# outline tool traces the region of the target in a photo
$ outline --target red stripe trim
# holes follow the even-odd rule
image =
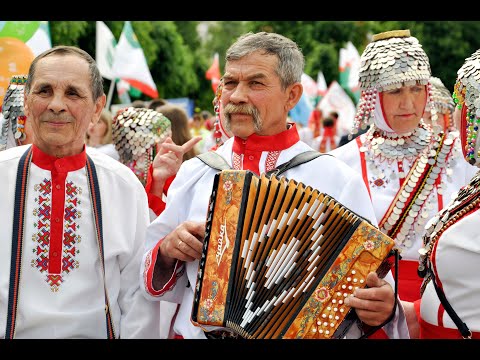
[[[385,121],[385,122],[389,128],[393,130],[393,129],[389,122],[388,121],[387,117],[386,117],[383,105],[383,92],[379,92],[378,94],[379,96],[380,104],[383,117]]]
[[[440,186],[441,182],[441,175],[440,173],[436,180],[435,185],[437,192],[436,190],[437,195],[438,211],[442,210],[444,205],[443,202],[443,195],[439,193],[438,192],[438,187]],[[453,149],[453,146],[452,147]]]
[[[397,168],[399,173],[402,172],[404,173],[403,163],[403,159],[401,160],[397,160]],[[399,181],[400,187],[402,187],[405,181],[406,177],[402,178],[399,177]]]
[[[372,198],[368,181],[368,177],[366,168],[365,153],[360,151],[360,148],[362,145],[360,138],[358,135],[355,139],[359,150],[361,167],[362,175],[363,180],[367,188],[370,198],[371,200]]]
[[[160,245],[163,240],[162,238],[150,252],[151,260],[145,273],[146,275],[145,283],[147,292],[153,296],[157,297],[162,295],[166,292],[170,290],[175,286],[177,279],[183,272],[183,270],[178,271],[184,264],[184,262],[179,260],[176,261],[172,275],[168,282],[164,285],[162,289],[158,290],[154,289],[153,284],[153,278],[155,266],[159,250]]]

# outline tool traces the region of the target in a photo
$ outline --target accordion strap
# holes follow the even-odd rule
[[[215,169],[220,170],[224,170],[231,169],[230,165],[227,162],[223,157],[214,151],[208,151],[200,154],[195,157],[199,158],[202,161],[207,165]]]
[[[331,156],[333,155],[321,153],[312,149],[311,151],[307,151],[299,154],[294,157],[290,160],[280,165],[276,168],[271,170],[272,171],[267,172],[267,175],[279,175],[294,167],[310,161],[322,155],[327,155]]]
[[[435,277],[433,270],[430,270],[431,278],[433,282],[434,287],[441,302],[446,311],[457,327],[461,334],[464,339],[472,339],[472,333],[466,324],[462,321],[453,308],[447,299],[442,289],[437,285]]]
[[[269,176],[273,174],[275,175],[279,175],[292,168],[302,164],[310,161],[316,158],[321,155],[333,155],[321,153],[314,150],[301,153],[297,155],[287,162],[282,164],[266,173]],[[213,151],[208,151],[196,156],[207,165],[215,169],[220,170],[224,170],[231,169],[230,165],[227,162],[222,156],[217,153]]]
[[[395,300],[392,312],[391,314],[384,322],[377,326],[365,326],[369,329],[359,338],[364,339],[369,337],[382,328],[391,321],[392,321],[395,316],[398,303],[398,271],[394,271],[394,294]],[[399,261],[401,257],[398,248],[391,249],[390,255],[394,256],[395,269],[398,269]]]

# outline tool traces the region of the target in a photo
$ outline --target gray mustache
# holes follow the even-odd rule
[[[224,114],[237,113],[242,113],[250,115],[255,115],[257,112],[255,108],[249,105],[239,105],[227,104],[224,108]]]

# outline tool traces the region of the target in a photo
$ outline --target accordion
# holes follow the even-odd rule
[[[394,241],[363,218],[356,214],[328,195],[294,180],[289,180],[283,177],[261,175],[257,176],[248,170],[223,170],[215,176],[213,189],[210,197],[203,248],[198,271],[191,317],[192,323],[206,331],[217,330],[221,328],[232,331],[244,338],[255,339],[288,338],[292,339],[315,338],[341,338],[357,319],[355,311],[344,304],[344,299],[356,289],[366,287],[365,278],[369,272],[376,271],[380,277],[385,276],[392,266]]]

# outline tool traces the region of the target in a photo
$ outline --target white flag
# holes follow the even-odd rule
[[[326,118],[331,111],[335,111],[339,114],[337,126],[337,135],[340,137],[349,134],[353,128],[353,124],[356,111],[355,105],[352,100],[342,87],[334,80],[330,85],[325,95],[320,102],[319,107]]]
[[[158,97],[158,92],[149,69],[144,53],[129,21],[126,21],[115,52],[114,61],[112,67],[112,75],[116,78],[120,78],[127,82],[133,87],[139,90],[143,93],[153,98]]]
[[[317,77],[317,87],[318,95],[322,97],[324,96],[327,91],[328,88],[327,87],[324,75],[322,71],[319,71]]]
[[[112,67],[114,60],[115,50],[117,43],[114,36],[110,30],[107,26],[103,21],[96,21],[96,61],[101,75],[105,78],[111,80],[113,79],[112,72]]]
[[[305,73],[304,72],[301,76],[301,83],[303,86],[303,93],[306,94],[310,102],[313,104],[315,99],[317,96],[317,85],[315,81],[310,76]]]
[[[349,89],[358,101],[360,91],[359,88],[359,73],[361,60],[358,51],[354,45],[349,41],[345,48],[341,48],[339,54],[339,66],[340,76],[339,80],[341,85],[345,88]]]
[[[51,38],[50,34],[49,25],[48,21],[41,21],[38,29],[26,43],[26,44],[32,51],[35,57],[36,56],[45,51],[52,48]]]
[[[353,92],[358,91],[359,87],[359,74],[360,66],[361,62],[359,53],[355,46],[349,41],[347,44],[346,48],[348,55],[348,60],[350,64],[350,72],[348,82],[349,87]]]

